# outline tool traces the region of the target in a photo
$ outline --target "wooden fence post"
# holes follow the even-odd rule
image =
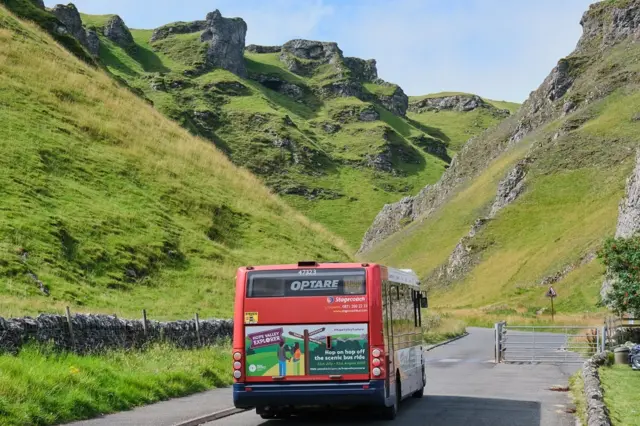
[[[142,310],[143,316],[143,333],[146,338],[147,336],[148,331],[147,328],[147,316],[146,309],[144,309]]]
[[[198,345],[199,346],[201,346],[202,345],[201,340],[200,333],[199,316],[197,312],[195,315],[195,322],[196,334]]]
[[[67,305],[66,310],[66,316],[69,330],[73,349],[76,349],[76,344],[73,328],[71,316],[70,309]]]

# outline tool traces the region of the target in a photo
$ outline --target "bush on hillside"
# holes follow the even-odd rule
[[[640,235],[629,239],[620,238],[616,239],[612,238],[607,240],[599,253],[604,262],[607,267],[609,277],[612,283],[610,291],[603,297],[603,303],[612,308],[617,314],[621,315],[626,313],[631,314],[636,316],[640,315]]]

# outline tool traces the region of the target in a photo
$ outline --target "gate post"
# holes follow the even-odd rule
[[[499,356],[500,351],[499,344],[499,335],[500,337],[499,328],[499,323],[495,323],[494,328],[494,337],[495,335],[494,344],[494,348],[495,362],[497,365],[500,361]]]
[[[506,324],[505,320],[501,322],[495,323],[494,328],[495,342],[495,346],[494,350],[495,354],[495,363],[498,364],[502,361],[503,343],[504,327]]]

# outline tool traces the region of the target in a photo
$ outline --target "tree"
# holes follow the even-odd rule
[[[603,303],[620,315],[628,313],[638,317],[640,314],[640,236],[636,236],[628,239],[619,238],[617,239],[611,238],[605,241],[603,248],[598,253],[607,267],[607,275],[611,282],[611,288],[603,298]]]

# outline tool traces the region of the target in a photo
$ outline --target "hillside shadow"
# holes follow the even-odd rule
[[[522,401],[503,399],[477,398],[452,396],[433,396],[429,395],[422,399],[410,399],[401,404],[396,423],[411,426],[456,426],[479,425],[504,426],[541,426],[541,404],[536,401]],[[371,409],[343,412],[333,412],[329,410],[298,417],[294,417],[288,421],[266,421],[259,424],[263,426],[289,425],[296,426],[324,424],[336,424],[389,425],[388,421],[380,420],[380,416]]]
[[[277,66],[256,61],[252,59],[245,56],[245,63],[247,67],[247,70],[251,73],[271,75],[279,77],[291,83],[306,86],[306,81],[302,78],[293,73],[287,71]]]
[[[100,57],[103,63],[110,67],[114,68],[130,77],[137,77],[138,73],[123,62],[107,47],[101,44],[100,49]]]
[[[171,71],[170,69],[165,66],[159,56],[154,52],[152,50],[137,44],[131,52],[128,52],[130,57],[140,63],[145,71],[146,72],[158,72],[167,73]]]
[[[408,117],[406,119],[410,124],[431,136],[439,139],[446,143],[450,143],[450,138],[439,128],[428,126]]]
[[[260,92],[275,109],[283,108],[291,114],[310,120],[317,117],[322,104],[306,87],[302,88],[305,92],[304,103],[298,103],[294,99],[270,89],[257,82],[252,80],[244,84],[249,84],[256,90]]]

